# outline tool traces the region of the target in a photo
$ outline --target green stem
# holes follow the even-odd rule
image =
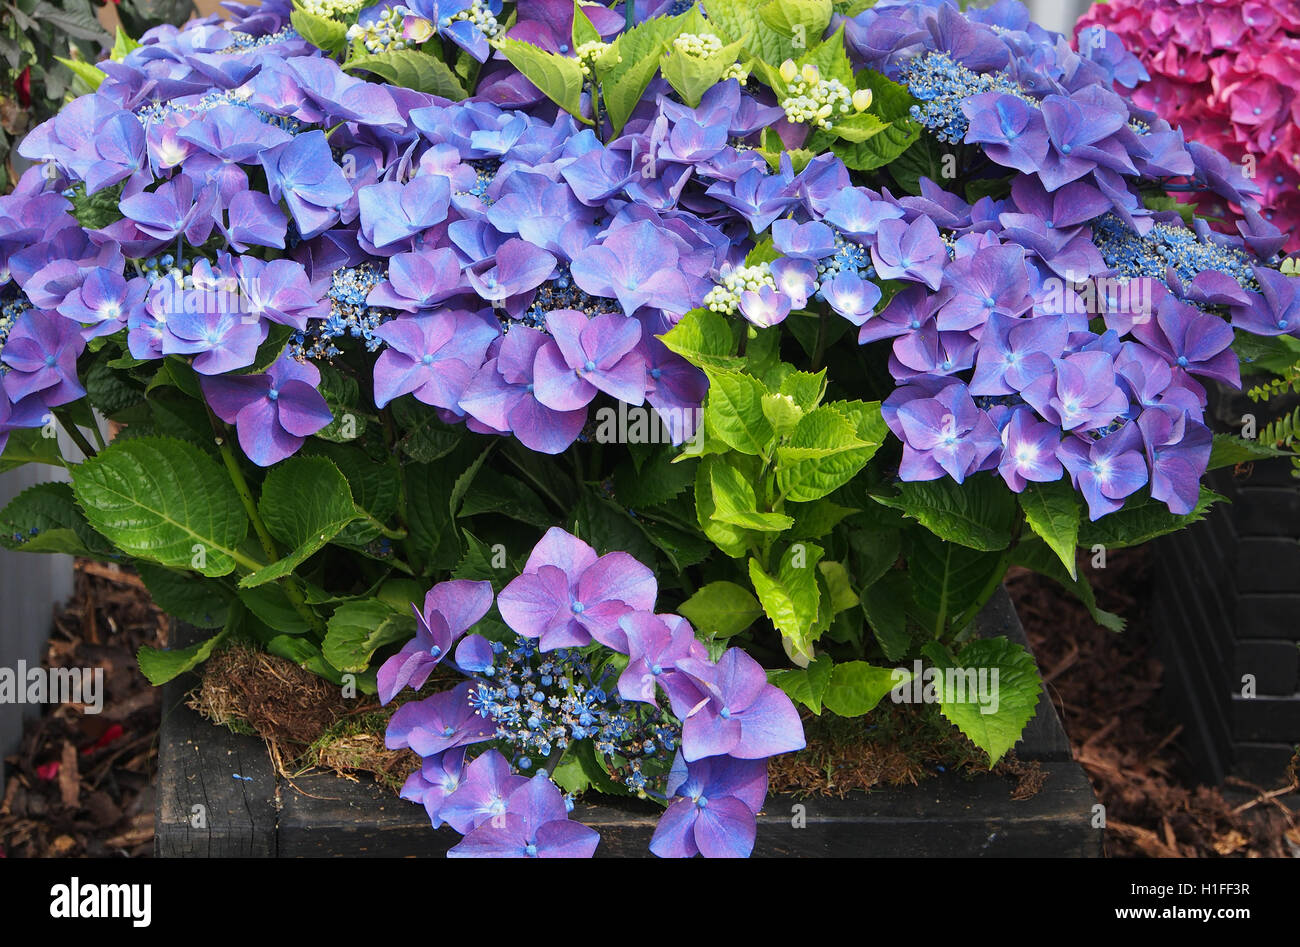
[[[204,402],[215,436],[215,440],[231,481],[250,520],[269,563],[276,563],[281,558],[276,545],[259,513],[254,497],[227,437],[223,436],[218,420],[208,404]],[[312,629],[323,637],[326,631],[325,624],[308,605],[301,587],[293,576],[287,576],[281,585],[290,604]]]
[[[811,371],[816,372],[820,370],[825,353],[826,339],[829,323],[829,314],[824,308],[820,313],[817,337],[813,357]]]
[[[635,21],[635,8],[633,0],[625,0],[625,30],[632,30],[636,24]]]
[[[53,412],[63,428],[76,445],[87,459],[97,456],[97,451],[89,442],[76,424],[68,417],[66,412],[60,411]]]

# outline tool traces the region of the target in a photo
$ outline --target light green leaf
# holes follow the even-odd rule
[[[817,565],[824,553],[821,547],[811,544],[794,544],[784,553],[776,577],[767,574],[756,559],[749,559],[749,575],[764,611],[789,644],[793,654],[812,658],[813,629],[818,624],[821,592],[817,582]]]
[[[718,457],[710,456],[700,460],[695,479],[695,505],[698,524],[710,541],[731,558],[741,558],[749,548],[752,540],[756,538],[755,534],[743,528],[728,523],[715,517],[716,508],[713,495],[711,470],[714,464],[723,463]]]
[[[776,434],[763,412],[762,397],[767,391],[762,383],[754,377],[738,372],[705,368],[710,385],[705,411],[709,431],[733,449],[745,454],[759,455],[764,453]]]
[[[466,92],[452,69],[434,55],[408,48],[366,55],[344,63],[343,69],[350,72],[361,71],[372,73],[392,84],[458,101],[466,97]],[[502,43],[512,43],[532,49],[536,48],[511,40],[503,40]],[[563,60],[573,64],[573,70],[579,70],[575,61]],[[554,55],[537,51],[545,56]]]
[[[671,47],[660,59],[660,70],[663,77],[692,109],[698,105],[703,95],[721,79],[723,73],[734,64],[743,46],[743,40],[736,40],[710,56],[704,57],[687,56]]]
[[[1042,684],[1034,659],[1025,649],[1003,637],[970,641],[955,659],[940,643],[932,642],[922,651],[942,674],[936,676],[941,713],[990,757],[990,769],[1018,742],[1026,725],[1035,714]]]
[[[74,74],[85,83],[89,91],[94,92],[107,77],[105,73],[92,64],[81,60],[75,60],[59,57],[55,57],[57,61],[69,68]]]
[[[736,366],[739,360],[734,356],[735,344],[731,329],[725,317],[719,313],[702,308],[689,311],[666,333],[659,336],[667,348],[698,367],[728,369]]]
[[[760,604],[750,592],[737,584],[726,581],[715,581],[703,586],[688,599],[680,605],[677,611],[691,622],[697,630],[718,637],[729,637],[745,630],[763,613]]]
[[[721,459],[710,464],[709,471],[714,507],[713,518],[729,525],[761,532],[781,532],[793,525],[793,518],[782,514],[759,512],[756,507],[756,497],[752,486],[738,470]]]
[[[562,108],[581,121],[590,124],[590,120],[583,116],[581,97],[584,79],[581,67],[577,60],[544,50],[525,42],[507,38],[494,41],[494,46],[531,82],[545,95]]]
[[[835,665],[829,682],[823,694],[823,701],[826,708],[839,716],[852,717],[864,715],[874,709],[881,699],[897,686],[910,680],[911,674],[903,670],[877,667],[863,661],[852,661]]]
[[[320,16],[299,8],[291,12],[291,26],[305,40],[312,45],[330,54],[341,53],[347,46],[347,25],[339,21]]]
[[[234,570],[249,525],[246,513],[224,470],[200,449],[182,441],[154,436],[117,441],[73,470],[73,490],[91,525],[126,554],[173,567],[189,568],[208,576],[222,576]]]
[[[322,650],[324,658],[337,669],[344,672],[360,672],[366,670],[375,651],[384,646],[408,640],[415,632],[415,619],[410,610],[398,610],[381,601],[372,599],[346,603],[340,606],[329,620]]]
[[[146,645],[141,647],[137,654],[137,661],[144,676],[155,686],[159,686],[192,669],[208,659],[217,646],[223,642],[227,634],[224,630],[210,639],[183,649],[162,650]]]
[[[777,486],[788,501],[804,502],[819,499],[847,483],[863,468],[879,444],[861,440],[854,419],[842,408],[834,404],[826,404],[811,410],[802,417],[785,444],[777,449]]]
[[[1214,435],[1212,449],[1209,460],[1208,469],[1213,470],[1280,456],[1288,456],[1288,452],[1254,440],[1249,440],[1235,435],[1219,433]]]
[[[793,700],[803,704],[814,713],[820,715],[823,707],[823,698],[830,683],[834,666],[833,660],[827,655],[820,655],[805,668],[799,669],[786,669],[769,673],[770,682],[779,688]]]

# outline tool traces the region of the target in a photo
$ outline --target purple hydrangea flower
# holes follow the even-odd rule
[[[581,289],[592,295],[617,298],[625,315],[632,315],[643,306],[682,315],[694,305],[690,286],[679,265],[680,254],[674,240],[647,219],[618,228],[608,235],[601,243],[587,247],[574,257],[571,267],[573,279]]]
[[[39,392],[44,405],[53,407],[77,400],[86,393],[77,375],[77,360],[86,347],[78,326],[69,320],[43,310],[29,309],[18,316],[4,343],[0,358],[8,369],[2,375],[4,392],[12,402],[20,402],[28,396]]]
[[[425,683],[435,667],[446,658],[455,642],[484,616],[492,605],[493,593],[491,583],[484,581],[452,580],[436,584],[426,595],[423,612],[411,605],[417,619],[417,634],[382,665],[377,674],[378,695],[382,704],[387,704],[402,688],[409,686],[417,690]]]
[[[903,442],[903,455],[899,470],[899,477],[905,481],[933,480],[948,475],[961,484],[968,475],[989,466],[1001,448],[1001,437],[986,413],[976,406],[965,386],[954,382],[927,397],[920,387],[908,386],[897,390],[887,401],[891,408],[884,416],[891,429]]]
[[[652,571],[625,552],[612,552],[600,557],[588,544],[558,527],[552,527],[532,551],[522,574],[506,586],[498,597],[498,608],[504,621],[521,636],[538,639],[542,651],[589,644],[593,639],[621,653],[627,653],[626,635],[617,622],[629,612],[652,610],[657,593],[657,584]]]
[[[484,857],[503,858],[518,857],[573,858],[591,857],[599,842],[599,834],[589,827],[569,820],[566,806],[560,791],[545,773],[539,772],[524,785],[514,790],[507,799],[504,815],[491,818],[479,824],[457,845],[447,852],[449,857]]]
[[[441,813],[448,798],[456,792],[466,771],[464,747],[457,747],[424,759],[421,768],[410,774],[400,793],[400,798],[423,805],[434,829],[440,828],[445,821]]]
[[[799,715],[786,693],[768,683],[765,670],[741,648],[729,648],[714,665],[699,658],[682,658],[677,661],[677,669],[684,673],[665,683],[674,713],[683,721],[681,753],[688,763],[707,757],[727,755],[742,759],[760,759],[804,748],[805,740]]]
[[[1061,430],[1057,426],[1038,420],[1027,407],[1014,410],[1002,432],[1003,450],[998,470],[1008,486],[1017,493],[1024,491],[1028,482],[1055,482],[1061,478],[1062,466],[1057,454],[1061,441]]]
[[[1142,440],[1136,424],[1128,424],[1094,442],[1074,437],[1068,438],[1061,444],[1058,455],[1087,502],[1090,520],[1095,520],[1120,508],[1125,500],[1148,482],[1147,466],[1142,451]]]
[[[374,394],[376,406],[382,408],[394,399],[409,393],[423,403],[454,411],[471,379],[483,364],[488,347],[499,335],[498,323],[489,316],[457,310],[442,310],[392,319],[378,327],[373,334],[388,345],[374,364]]]
[[[452,690],[439,692],[425,699],[404,704],[396,710],[390,719],[384,744],[390,749],[410,748],[420,756],[429,757],[451,749],[487,741],[493,738],[493,725],[478,715],[471,705],[470,694],[476,684],[472,681],[464,681]]]
[[[919,216],[908,225],[900,220],[885,220],[878,226],[877,239],[870,252],[877,272],[883,279],[901,279],[924,283],[937,292],[941,286],[944,269],[949,263],[948,252],[933,221],[929,217]]]
[[[748,857],[752,851],[756,834],[756,816],[766,797],[768,782],[766,760],[743,760],[726,757],[712,757],[689,763],[678,753],[669,777],[668,794],[673,800],[661,817],[650,844],[650,850],[659,857],[691,857],[699,853],[707,858]]]
[[[317,390],[320,380],[319,370],[310,363],[297,361],[286,353],[281,355],[265,374],[218,376],[203,376],[200,381],[205,398],[220,419],[236,426],[239,442],[245,454],[258,466],[270,466],[296,453],[306,438],[330,423],[332,415],[324,399]]]
[[[503,827],[503,821],[508,812],[507,803],[512,794],[521,787],[529,783],[529,778],[515,774],[504,756],[495,749],[489,749],[474,760],[467,767],[456,791],[447,798],[440,808],[439,816],[464,836],[486,822],[497,820],[499,827]]]
[[[628,404],[638,405],[644,402],[646,386],[645,363],[637,348],[642,332],[641,323],[634,318],[610,313],[589,318],[577,310],[558,310],[546,314],[546,325],[553,339],[538,350],[535,362],[535,397],[543,405],[557,411],[572,411],[582,409],[601,391]]]

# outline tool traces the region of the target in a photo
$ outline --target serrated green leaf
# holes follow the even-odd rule
[[[71,486],[62,482],[48,482],[34,485],[24,490],[11,500],[0,513],[0,545],[7,549],[35,553],[59,553],[103,559],[113,557],[113,548],[91,528],[75,502]]]
[[[1213,470],[1280,456],[1288,456],[1289,452],[1276,449],[1269,445],[1253,440],[1249,440],[1235,435],[1219,433],[1214,435],[1212,448],[1207,469]]]
[[[694,309],[685,314],[680,321],[667,332],[659,336],[667,348],[700,368],[709,367],[727,369],[737,366],[739,361],[734,357],[735,343],[729,323],[722,314],[706,309]]]
[[[336,54],[345,50],[348,44],[347,35],[347,24],[321,16],[296,7],[291,14],[291,26],[306,42],[330,54]]]
[[[618,58],[617,64],[602,78],[601,97],[614,134],[619,133],[642,98],[644,92],[658,68],[660,56],[676,27],[674,18],[660,16],[646,20],[621,34],[614,43],[613,55]]]
[[[813,630],[818,623],[821,593],[817,580],[817,564],[825,553],[821,547],[811,544],[794,544],[784,553],[776,576],[770,576],[756,559],[749,559],[749,576],[764,611],[789,645],[791,653],[812,659]]]
[[[704,413],[709,431],[733,449],[748,455],[764,454],[775,435],[774,429],[763,413],[762,397],[767,391],[758,379],[744,373],[706,368],[710,386]]]
[[[777,483],[782,495],[789,501],[804,502],[820,499],[851,480],[865,466],[879,444],[865,441],[858,436],[858,427],[845,411],[833,404],[826,404],[811,410],[802,417],[785,444],[777,449]]]
[[[1130,498],[1122,509],[1093,521],[1081,523],[1078,543],[1087,549],[1099,545],[1109,549],[1124,548],[1143,544],[1161,536],[1180,530],[1204,518],[1210,507],[1227,499],[1202,485],[1196,507],[1188,515],[1171,514],[1164,503],[1146,496]]]
[[[705,57],[689,56],[670,47],[660,60],[660,71],[664,78],[687,104],[693,108],[698,106],[703,95],[721,79],[723,73],[734,64],[743,46],[743,40],[736,40],[713,54]]]
[[[897,686],[911,679],[905,670],[876,667],[864,661],[851,661],[835,665],[823,695],[823,703],[828,710],[842,717],[854,717],[863,715],[874,709],[881,699]]]
[[[784,515],[757,511],[756,497],[752,486],[739,470],[722,460],[710,464],[709,471],[714,507],[713,519],[739,528],[763,532],[781,532],[793,525],[793,518]]]
[[[258,504],[259,513],[271,535],[289,551],[279,560],[242,578],[239,587],[250,588],[288,575],[337,536],[347,525],[360,517],[347,481],[334,463],[325,457],[298,455],[277,464],[266,477]]]
[[[73,490],[92,527],[129,555],[174,567],[189,568],[208,576],[220,576],[232,572],[241,556],[237,550],[247,534],[248,518],[224,470],[198,448],[181,441],[166,438],[146,437],[115,442],[73,470]]]
[[[762,614],[762,609],[757,599],[747,589],[728,581],[715,581],[703,586],[688,599],[680,605],[677,611],[691,622],[698,631],[718,637],[729,637],[745,630]]]
[[[905,482],[898,484],[899,495],[895,497],[877,497],[879,502],[900,510],[940,538],[979,551],[995,551],[1004,549],[1010,544],[1016,512],[1016,499],[1002,481],[991,476],[975,475],[960,484],[947,478],[930,481]]]
[[[200,628],[220,628],[227,624],[230,607],[236,596],[227,586],[219,581],[198,577],[187,571],[179,571],[143,561],[136,564],[136,569],[154,603],[168,615]]]
[[[415,632],[415,618],[409,609],[399,610],[379,600],[365,600],[341,605],[330,618],[322,648],[324,659],[342,672],[358,672],[366,670],[375,651],[384,646],[408,640]]]
[[[506,38],[494,41],[494,46],[541,92],[571,115],[588,124],[590,120],[583,116],[581,97],[584,81],[582,70],[577,60],[547,51],[522,41]]]
[[[466,98],[466,92],[453,70],[441,60],[427,53],[410,48],[365,55],[360,58],[350,60],[343,65],[344,71],[362,71],[372,73],[392,84],[458,101]],[[501,41],[527,47],[526,43],[510,40]],[[565,60],[573,63],[573,69],[579,70],[575,61]]]
[[[137,661],[144,676],[155,686],[159,686],[192,669],[208,659],[213,652],[225,639],[227,634],[224,630],[212,638],[183,649],[162,650],[146,645],[141,647],[137,654]]]
[[[1029,482],[1019,498],[1026,522],[1035,533],[1040,536],[1060,559],[1072,578],[1077,578],[1076,554],[1081,513],[1080,504],[1067,481],[1057,481],[1052,483]]]
[[[75,60],[59,57],[55,57],[58,62],[64,65],[88,87],[88,91],[94,92],[107,76],[104,72],[92,64],[81,60]]]
[[[801,703],[814,713],[820,715],[823,707],[823,698],[830,682],[834,667],[834,661],[827,655],[820,655],[805,668],[780,670],[770,674],[770,682],[779,688],[794,701]]]
[[[905,570],[891,570],[861,591],[861,604],[863,613],[873,634],[885,655],[891,661],[901,660],[911,647],[911,637],[907,629],[907,606],[912,597],[910,577]]]
[[[1042,684],[1034,659],[1025,649],[1003,637],[970,641],[956,658],[935,641],[922,650],[941,674],[935,676],[941,713],[990,757],[990,769],[1018,742],[1026,725],[1035,714]],[[986,675],[981,683],[979,676],[981,670]]]

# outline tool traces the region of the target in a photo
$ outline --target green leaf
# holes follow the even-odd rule
[[[323,457],[298,455],[275,465],[266,477],[258,504],[259,512],[271,536],[290,550],[281,559],[241,579],[240,587],[249,588],[289,575],[360,516],[346,479],[332,461]]]
[[[932,641],[923,651],[942,674],[935,676],[941,713],[990,757],[990,769],[1018,742],[1026,725],[1035,714],[1042,684],[1034,659],[1025,649],[1003,637],[970,641],[955,659],[942,645]]]
[[[61,455],[57,436],[45,436],[47,430],[53,432],[54,428],[50,426],[43,428],[19,429],[12,431],[0,457],[0,472],[15,469],[28,463],[44,464],[62,467],[66,465]]]
[[[588,125],[591,121],[582,115],[581,95],[584,81],[581,67],[577,60],[546,51],[523,41],[503,38],[493,44],[517,69],[545,95],[563,109]]]
[[[660,71],[664,78],[687,104],[693,108],[698,106],[703,94],[718,82],[727,68],[734,64],[737,56],[743,46],[743,40],[736,40],[710,56],[704,57],[689,56],[670,47],[660,60]]]
[[[555,519],[536,492],[522,481],[489,468],[481,471],[475,479],[472,487],[463,499],[458,516],[463,518],[481,514],[494,514],[508,517],[544,530],[554,525]]]
[[[1079,501],[1066,480],[1050,483],[1029,482],[1019,499],[1027,524],[1058,556],[1071,577],[1077,577],[1076,554],[1081,513]]]
[[[774,429],[763,413],[762,398],[766,391],[762,383],[751,376],[737,372],[706,368],[710,386],[705,411],[709,432],[733,449],[749,455],[763,454],[775,435]]]
[[[897,686],[910,680],[910,674],[904,670],[876,667],[864,661],[851,661],[835,665],[823,695],[824,706],[830,711],[842,717],[852,717],[864,715],[874,709],[881,699]]]
[[[698,367],[708,367],[726,369],[735,366],[738,360],[734,357],[735,343],[727,318],[719,313],[706,309],[696,309],[690,311],[666,333],[659,336],[667,348]]]
[[[115,442],[73,470],[73,490],[91,525],[126,554],[173,567],[189,568],[208,576],[222,576],[234,570],[249,525],[245,511],[224,470],[206,454],[190,444],[168,438],[146,437]]]
[[[1182,529],[1204,518],[1212,505],[1227,499],[1202,485],[1197,505],[1190,514],[1180,515],[1171,514],[1164,503],[1146,496],[1142,499],[1131,497],[1122,509],[1094,521],[1081,524],[1079,542],[1085,549],[1099,545],[1111,549],[1140,545],[1159,537]]]
[[[812,658],[813,630],[819,619],[821,590],[817,582],[817,564],[825,553],[821,547],[811,544],[794,544],[784,553],[776,577],[767,574],[756,559],[749,559],[749,575],[765,613],[789,644],[792,654]]]
[[[935,637],[943,635],[949,630],[949,625],[976,605],[984,594],[994,588],[1000,572],[1006,567],[1001,554],[976,551],[965,546],[943,540],[927,530],[909,530],[906,560],[913,590],[913,607],[918,621]]]
[[[989,475],[975,475],[960,484],[947,478],[931,481],[902,482],[898,485],[899,497],[875,497],[879,502],[900,510],[940,538],[979,551],[995,551],[1005,549],[1010,543],[1016,512],[1016,499],[1002,481]]]
[[[714,465],[724,463],[719,457],[711,456],[701,459],[696,473],[695,486],[695,505],[698,524],[707,537],[724,553],[733,558],[743,557],[756,537],[754,533],[715,517],[716,508],[713,496],[712,469]]]
[[[239,589],[237,593],[240,604],[250,613],[269,628],[280,633],[292,635],[304,635],[312,631],[312,627],[290,602],[282,586],[277,584],[265,584],[251,589]]]
[[[862,440],[854,420],[844,408],[832,403],[815,408],[803,416],[784,445],[777,448],[777,483],[782,495],[789,501],[804,502],[820,499],[852,480],[874,454],[878,444]]]
[[[0,545],[7,549],[35,553],[60,553],[104,559],[113,557],[113,548],[89,526],[81,510],[77,507],[70,484],[60,482],[46,482],[27,488],[11,500],[0,513]]]
[[[106,77],[105,73],[92,64],[81,60],[75,60],[59,57],[55,57],[57,61],[69,68],[74,74],[85,83],[89,91],[94,92]]]
[[[714,507],[713,519],[736,527],[763,532],[781,532],[793,526],[793,519],[782,514],[761,512],[757,511],[755,494],[752,486],[739,470],[722,460],[710,464],[709,471]]]
[[[356,506],[367,515],[351,523],[339,533],[334,542],[342,544],[363,545],[376,539],[382,532],[380,524],[386,524],[397,512],[401,487],[399,467],[394,463],[380,463],[358,445],[323,442],[308,442],[302,454],[329,458],[344,476]]]
[[[911,637],[907,628],[907,606],[912,597],[910,576],[905,570],[891,570],[863,590],[860,595],[862,610],[872,632],[885,655],[891,661],[901,660],[911,647]]]
[[[806,412],[812,410],[819,405],[825,393],[827,384],[825,368],[816,373],[797,371],[789,373],[780,381],[779,392],[789,396]]]
[[[1288,452],[1280,450],[1258,441],[1245,439],[1235,435],[1218,433],[1213,436],[1213,443],[1209,461],[1208,469],[1213,470],[1235,466],[1239,464],[1281,456],[1288,456]]]
[[[454,568],[461,556],[459,538],[448,505],[448,498],[453,487],[453,474],[445,464],[406,464],[403,468],[407,506],[407,520],[409,527],[408,543],[414,560],[411,564],[419,574]]]
[[[175,570],[142,561],[135,566],[154,603],[168,615],[200,628],[220,628],[227,624],[231,604],[235,599],[233,592],[219,581],[198,577],[187,571]]]
[[[119,26],[115,30],[114,42],[110,52],[110,59],[117,62],[121,62],[134,50],[140,48],[141,44],[127,34],[123,27]]]
[[[645,90],[659,67],[660,56],[676,29],[674,19],[660,16],[646,20],[621,34],[614,43],[614,55],[618,58],[617,63],[601,80],[601,97],[615,135],[619,133],[640,101]]]
[[[677,611],[691,622],[698,631],[718,637],[729,637],[747,629],[763,613],[758,601],[747,589],[728,581],[715,581],[703,586],[688,599],[680,605]]]
[[[861,142],[836,141],[831,148],[849,168],[865,172],[889,165],[910,148],[920,138],[921,126],[910,119],[910,108],[916,101],[906,88],[871,70],[863,70],[856,74],[856,86],[861,89],[870,89],[874,95],[870,113],[879,115],[889,125]]]
[[[360,672],[366,670],[375,651],[384,646],[409,640],[415,631],[415,619],[410,610],[398,610],[381,601],[372,599],[345,603],[339,606],[329,620],[322,650],[323,658],[342,672]]]
[[[227,634],[224,630],[211,638],[186,648],[170,650],[160,650],[147,645],[141,647],[137,654],[137,661],[144,676],[155,686],[159,686],[192,669],[208,659],[218,645],[224,641]]]
[[[834,663],[828,655],[821,655],[804,669],[786,669],[770,673],[770,682],[779,688],[793,700],[803,704],[814,713],[820,715],[822,711],[823,699],[831,680]]]
[[[410,48],[366,55],[346,62],[343,66],[344,71],[363,71],[372,73],[392,84],[458,101],[466,98],[466,92],[452,69],[439,59],[429,54]],[[507,40],[502,42],[525,46],[517,41]],[[578,71],[578,65],[574,61],[573,68]]]
[[[1126,625],[1126,619],[1098,607],[1094,591],[1086,574],[1072,574],[1066,571],[1059,559],[1040,539],[1028,539],[1019,543],[1013,551],[1011,563],[1040,573],[1052,579],[1074,594],[1085,607],[1094,621],[1101,626],[1115,633],[1122,633]]]
[[[338,54],[348,46],[347,33],[347,24],[311,13],[299,8],[291,12],[291,23],[294,30],[305,40],[312,45],[331,54]]]

